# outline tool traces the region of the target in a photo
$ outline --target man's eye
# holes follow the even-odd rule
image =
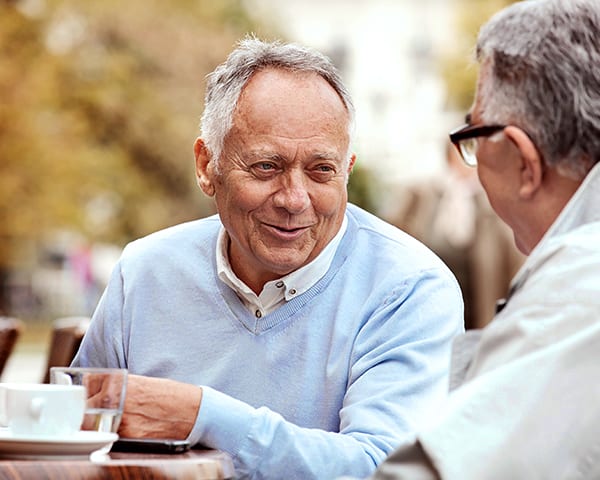
[[[320,164],[313,167],[310,173],[311,178],[316,181],[321,183],[329,181],[335,176],[336,170],[334,166],[327,164]]]
[[[270,178],[278,172],[278,165],[271,162],[257,162],[251,165],[251,169],[254,173],[257,178]]]
[[[255,168],[265,171],[271,170],[275,169],[275,166],[271,163],[265,162],[261,162],[256,164],[255,163]]]
[[[313,167],[313,173],[322,176],[330,176],[335,175],[336,171],[337,171],[335,167],[335,166],[328,164],[320,164]]]

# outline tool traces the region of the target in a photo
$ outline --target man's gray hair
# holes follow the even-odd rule
[[[600,158],[600,0],[526,0],[514,4],[495,15],[480,31],[475,54],[482,67],[482,74],[487,75],[481,85],[480,98],[483,106],[482,119],[487,123],[512,124],[520,127],[529,134],[547,163],[563,174],[580,180]]]
[[[340,97],[348,113],[348,131],[350,144],[353,136],[355,112],[351,97],[343,83],[337,69],[327,57],[316,51],[306,47],[293,44],[285,44],[278,41],[266,42],[253,37],[248,37],[238,43],[237,48],[228,56],[227,60],[208,75],[204,110],[201,121],[201,134],[218,169],[220,157],[225,138],[232,126],[234,112],[242,90],[254,73],[267,68],[284,69],[297,72],[310,72],[318,74],[327,81]],[[349,161],[350,149],[346,154]]]

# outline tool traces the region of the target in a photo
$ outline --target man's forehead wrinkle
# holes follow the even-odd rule
[[[325,158],[336,158],[338,155],[338,149],[334,146],[329,146],[317,143],[315,146],[304,143],[298,144],[286,145],[297,151],[306,151],[310,152],[311,156],[317,156]],[[247,150],[247,156],[281,155],[281,150],[280,146],[266,143],[262,146],[258,140],[257,145],[251,146]],[[315,136],[311,137],[307,137],[306,140],[314,139],[317,142],[322,138]],[[288,137],[276,137],[287,141]],[[281,146],[285,147],[285,143]]]

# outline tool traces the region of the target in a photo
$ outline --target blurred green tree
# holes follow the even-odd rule
[[[457,0],[456,4],[455,19],[455,37],[454,48],[447,52],[441,57],[440,64],[441,72],[446,84],[447,92],[447,107],[452,110],[465,111],[469,109],[473,100],[478,70],[473,57],[473,51],[476,41],[479,28],[496,12],[516,0]]]
[[[92,242],[123,243],[165,226],[211,214],[215,208],[195,185],[192,150],[201,114],[205,75],[224,59],[236,41],[251,31],[264,38],[283,37],[274,27],[253,19],[241,0],[181,0],[172,3],[159,0],[89,0],[0,0],[0,239],[0,293],[4,273],[14,268],[23,268],[25,262],[35,262],[35,245],[56,229],[77,231]],[[350,200],[372,211],[372,180],[368,172],[357,166],[349,181]]]
[[[262,36],[273,35],[274,29],[253,19],[240,0],[181,0],[172,3],[159,0],[88,0],[0,0],[0,219],[0,272],[20,265],[27,259],[22,246],[34,244],[51,230],[63,228],[78,231],[92,241],[105,241],[119,244],[165,226],[213,213],[212,203],[195,186],[192,146],[201,114],[206,74],[225,58],[237,40],[250,31]]]
[[[377,207],[375,200],[376,184],[377,183],[371,171],[358,163],[354,167],[349,179],[348,186],[348,201],[372,213],[376,213]]]

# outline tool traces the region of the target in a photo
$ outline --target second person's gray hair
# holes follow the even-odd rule
[[[487,123],[514,124],[526,130],[542,154],[547,164],[556,168],[563,174],[580,180],[600,158],[600,0],[526,0],[514,4],[497,14],[481,29],[477,45],[477,57],[482,67],[481,75],[486,75],[480,93],[483,106],[482,118]]]

